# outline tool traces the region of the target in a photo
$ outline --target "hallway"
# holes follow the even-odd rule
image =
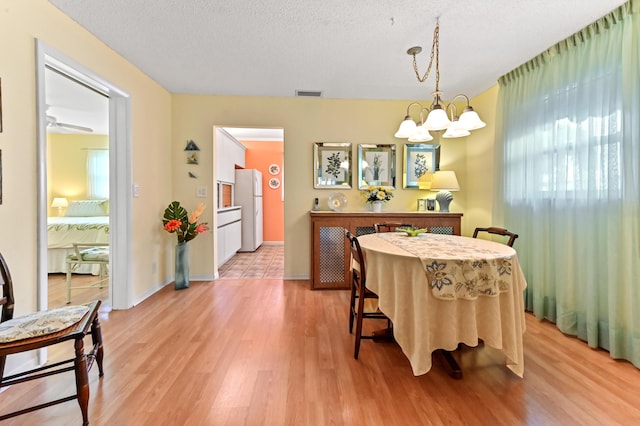
[[[284,245],[266,245],[262,244],[255,252],[244,252],[238,253],[227,262],[219,268],[220,279],[231,278],[235,279],[242,278],[283,278],[284,274]]]

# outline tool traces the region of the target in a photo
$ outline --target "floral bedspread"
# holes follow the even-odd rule
[[[500,293],[509,291],[513,285],[512,266],[516,253],[511,247],[498,243],[484,240],[437,234],[422,234],[416,237],[408,237],[404,234],[398,233],[379,233],[379,237],[418,257],[422,263],[434,296],[441,299],[452,300],[461,298],[473,300],[480,296],[496,296]]]

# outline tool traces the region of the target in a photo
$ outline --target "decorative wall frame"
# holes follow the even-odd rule
[[[347,189],[351,188],[351,162],[352,154],[351,143],[340,143],[316,142],[314,145],[314,188],[319,189],[329,189],[340,188]]]
[[[423,144],[417,143],[415,144],[405,144],[403,158],[403,188],[408,189],[427,189],[430,185],[431,176],[435,171],[439,170],[440,156],[440,144]]]
[[[280,166],[274,163],[269,166],[268,170],[271,175],[278,175],[280,172]]]
[[[396,144],[358,144],[358,175],[359,189],[364,189],[370,186],[381,186],[391,188],[395,188],[396,172]]]
[[[280,187],[280,180],[277,178],[273,177],[269,179],[268,184],[271,189],[276,189]]]
[[[196,143],[192,140],[188,140],[184,150],[186,155],[187,164],[192,164],[196,165],[199,164],[199,154],[200,150]]]

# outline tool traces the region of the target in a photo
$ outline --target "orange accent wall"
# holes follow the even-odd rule
[[[256,169],[261,171],[263,176],[263,192],[264,230],[263,237],[265,242],[284,242],[284,199],[283,174],[284,142],[278,142],[248,141],[242,140],[241,142],[246,148],[245,169]],[[269,188],[269,179],[276,178],[280,180],[280,187],[276,189]],[[269,167],[272,164],[277,164],[280,169],[279,173],[275,175],[270,174]]]

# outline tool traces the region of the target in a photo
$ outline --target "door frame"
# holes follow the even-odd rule
[[[131,102],[129,94],[114,85],[44,42],[36,39],[36,66],[37,158],[37,300],[38,311],[48,308],[47,234],[47,162],[45,66],[52,67],[105,94],[109,99],[109,154],[110,214],[110,283],[109,292],[112,309],[127,309],[133,305],[131,282],[132,272],[129,260],[132,249],[131,185],[132,180],[131,155]]]

